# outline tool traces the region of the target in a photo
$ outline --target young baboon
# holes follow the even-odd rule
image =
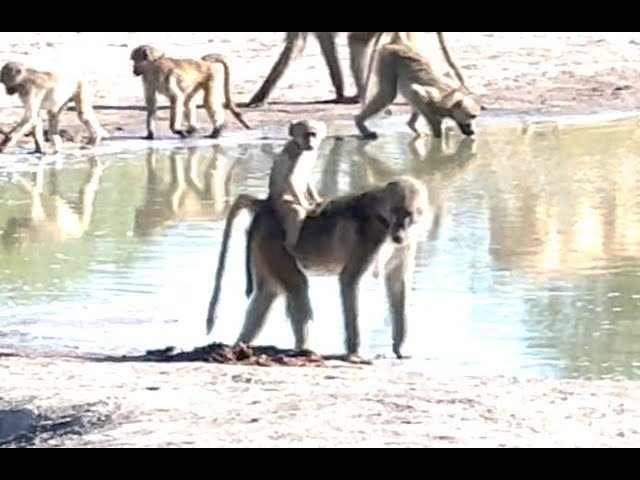
[[[365,121],[393,102],[399,90],[412,107],[412,113],[408,125],[417,134],[421,134],[415,126],[420,114],[424,115],[435,138],[442,137],[442,122],[444,118],[451,117],[466,136],[474,135],[472,123],[479,113],[481,108],[472,96],[462,91],[465,87],[452,85],[450,81],[437,75],[431,67],[427,59],[404,44],[387,44],[380,48],[377,67],[378,89],[371,99],[364,104],[359,114],[355,116],[355,124],[365,139],[377,139],[377,134],[366,127]]]
[[[286,232],[285,246],[290,253],[294,254],[300,228],[307,214],[321,203],[321,199],[311,181],[312,173],[318,154],[319,146],[326,135],[326,125],[321,121],[303,120],[289,124],[289,139],[281,153],[274,158],[269,180],[269,198]]]
[[[13,95],[17,93],[25,109],[24,116],[5,136],[0,145],[0,152],[15,145],[19,140],[33,129],[36,153],[44,153],[44,132],[42,122],[39,116],[39,110],[46,110],[48,115],[49,136],[53,143],[55,153],[61,150],[62,142],[59,132],[59,116],[67,105],[73,100],[80,120],[90,133],[89,144],[96,145],[109,135],[99,124],[95,115],[92,104],[92,93],[91,89],[86,81],[71,75],[38,70],[29,68],[18,62],[6,62],[0,71],[0,82],[4,84],[7,95]]]
[[[167,57],[164,53],[149,45],[142,45],[133,49],[130,58],[133,62],[133,74],[142,78],[147,114],[146,122],[147,134],[145,138],[152,140],[155,136],[155,121],[157,106],[157,93],[167,96],[170,102],[170,130],[182,138],[197,133],[196,112],[193,104],[194,98],[200,91],[204,92],[204,105],[213,127],[210,137],[215,139],[219,136],[224,125],[225,109],[229,109],[246,130],[251,128],[237,109],[231,97],[230,79],[228,63],[221,55],[214,54],[206,55],[200,59],[179,59]],[[187,127],[182,129],[182,123],[186,116]]]
[[[358,323],[358,289],[360,280],[382,245],[392,241],[394,248],[384,264],[385,282],[392,319],[393,352],[400,358],[406,331],[406,313],[405,306],[408,277],[413,267],[417,238],[414,227],[421,223],[429,208],[427,191],[421,183],[409,177],[403,177],[376,188],[331,200],[317,215],[306,217],[301,230],[295,259],[283,246],[285,232],[270,202],[246,195],[239,196],[230,208],[225,224],[213,291],[206,320],[206,330],[209,334],[214,324],[216,306],[219,299],[229,240],[235,217],[242,209],[249,209],[253,214],[247,237],[246,252],[247,295],[251,296],[243,327],[237,342],[252,343],[261,330],[272,304],[280,294],[286,294],[286,308],[293,328],[296,350],[307,349],[307,325],[312,316],[308,290],[308,281],[303,269],[325,274],[338,274],[339,278],[346,333],[346,349],[348,354],[357,355],[360,341]]]

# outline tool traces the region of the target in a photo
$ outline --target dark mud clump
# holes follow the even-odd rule
[[[120,362],[126,361],[169,362],[202,362],[243,365],[268,366],[312,366],[321,367],[328,366],[327,361],[337,360],[349,363],[368,364],[372,362],[355,357],[351,357],[343,355],[320,355],[311,351],[296,351],[289,349],[281,349],[274,346],[251,346],[240,344],[231,346],[221,343],[213,343],[202,347],[198,347],[190,351],[184,351],[176,352],[175,346],[157,350],[148,350],[145,354],[102,358],[98,360]]]

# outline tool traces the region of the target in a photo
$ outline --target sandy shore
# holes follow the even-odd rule
[[[40,436],[36,445],[121,447],[165,447],[172,446],[243,447],[306,446],[333,447],[429,446],[546,447],[638,446],[640,442],[640,390],[636,383],[600,381],[518,381],[510,379],[441,379],[405,372],[394,366],[320,368],[276,367],[271,368],[202,364],[99,363],[49,358],[0,358],[0,409],[14,408],[13,418],[20,418],[19,409],[34,409],[54,422],[57,417],[77,420],[76,429],[84,435]]]
[[[640,446],[640,385],[636,382],[570,381],[519,381],[500,378],[466,379],[443,379],[405,372],[401,366],[380,363],[365,367],[339,364],[326,368],[292,367],[266,368],[196,363],[102,363],[63,358],[0,355],[0,443],[73,446],[580,446]],[[450,49],[469,86],[488,108],[483,117],[510,112],[524,117],[535,114],[588,113],[612,110],[633,111],[640,105],[640,34],[636,33],[446,33]],[[283,33],[20,33],[2,33],[0,61],[17,60],[39,67],[68,64],[72,58],[95,80],[98,118],[105,128],[122,141],[144,134],[144,113],[142,107],[142,91],[139,79],[132,77],[128,52],[138,44],[151,43],[176,56],[197,56],[218,51],[230,60],[236,102],[248,101],[266,74],[280,49]],[[333,92],[317,44],[311,40],[303,57],[293,64],[274,92],[271,106],[246,111],[245,118],[259,129],[273,128],[277,132],[295,115],[313,115],[330,123],[330,129],[356,133],[349,120],[359,107],[292,103],[333,98]],[[21,115],[17,99],[0,94],[0,126],[5,127]],[[61,128],[79,131],[72,112],[64,114]],[[159,115],[159,133],[168,138],[165,109]],[[347,72],[346,42],[341,38],[341,58]],[[392,114],[406,113],[406,106],[395,106]],[[355,91],[347,74],[347,94]],[[230,118],[230,130],[240,130],[238,124]],[[436,48],[431,36],[425,48]],[[12,432],[21,434],[8,443]],[[434,62],[444,61],[435,53]]]

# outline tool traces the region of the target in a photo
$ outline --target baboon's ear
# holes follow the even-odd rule
[[[463,94],[458,90],[454,90],[454,91],[448,94],[442,98],[441,103],[442,107],[448,109],[457,108],[461,107],[463,102],[464,98]]]

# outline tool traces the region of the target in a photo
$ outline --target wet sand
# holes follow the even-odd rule
[[[505,446],[636,446],[640,444],[640,384],[629,381],[516,380],[500,378],[433,378],[426,374],[408,373],[396,362],[374,362],[373,367],[335,362],[326,367],[263,367],[196,363],[107,363],[54,356],[0,355],[0,445],[10,432],[33,432],[23,444],[55,446]],[[524,120],[534,115],[577,114],[611,111],[635,111],[640,103],[640,33],[447,33],[449,48],[470,87],[487,108],[480,120],[507,113]],[[99,120],[116,138],[105,143],[126,142],[145,133],[140,80],[132,76],[128,52],[141,43],[151,43],[176,56],[197,56],[215,52],[225,54],[231,63],[235,102],[247,101],[257,88],[280,50],[283,33],[4,33],[0,61],[17,60],[44,67],[75,59],[95,81]],[[291,118],[311,115],[329,122],[331,133],[356,134],[350,119],[359,106],[291,103],[332,99],[333,91],[316,43],[311,40],[302,58],[295,62],[277,87],[267,107],[245,110],[245,118],[258,130],[279,135]],[[22,115],[16,98],[0,95],[0,126],[5,127]],[[61,418],[76,435],[54,435],[51,428],[36,428],[35,411],[46,416],[49,425]],[[64,114],[60,127],[80,132],[72,111]],[[158,123],[159,135],[168,139],[167,110],[160,110]],[[341,58],[347,74],[345,40],[341,38]],[[393,115],[406,115],[407,106],[393,106]],[[230,117],[229,131],[242,128]],[[347,94],[354,93],[353,84],[347,75]],[[425,47],[435,49],[435,35]],[[199,111],[200,124],[206,125],[203,111]],[[434,62],[444,61],[434,52]]]

